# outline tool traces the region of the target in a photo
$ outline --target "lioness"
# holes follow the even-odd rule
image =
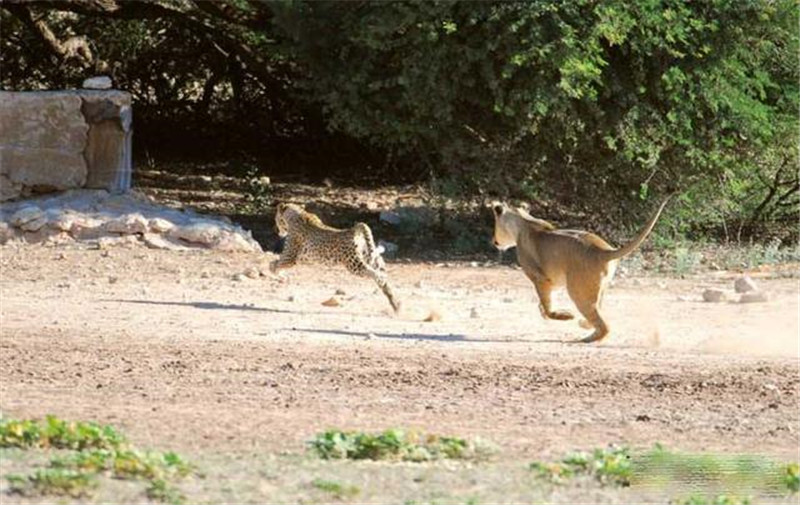
[[[573,316],[569,311],[552,311],[550,305],[550,295],[553,288],[566,285],[569,296],[586,320],[581,322],[581,326],[595,330],[579,342],[593,342],[603,339],[609,332],[609,327],[599,313],[604,293],[615,272],[619,259],[633,252],[648,236],[669,199],[668,197],[634,239],[617,250],[593,233],[577,230],[560,230],[547,221],[533,217],[522,209],[514,209],[500,202],[492,203],[495,222],[493,241],[495,246],[502,251],[517,246],[518,260],[528,278],[533,282],[540,301],[539,308],[544,319],[571,320]]]

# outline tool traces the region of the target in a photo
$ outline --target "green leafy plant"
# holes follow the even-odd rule
[[[396,429],[392,429],[376,434],[331,430],[318,434],[309,444],[312,450],[322,459],[360,459],[383,460],[426,461],[441,459],[485,459],[496,450],[491,444],[478,440],[474,441],[453,437],[443,437],[435,435],[426,435]]]
[[[10,475],[6,477],[13,492],[28,495],[64,495],[79,497],[89,496],[97,486],[97,475],[107,474],[117,479],[149,481],[147,494],[150,499],[178,503],[184,498],[167,483],[188,476],[195,468],[174,452],[141,451],[127,443],[124,437],[112,427],[84,422],[69,422],[49,415],[45,421],[3,419],[0,423],[0,447],[39,448],[67,450],[67,454],[59,454],[52,457],[48,468],[40,469],[28,476]]]
[[[573,477],[582,475],[592,477],[604,484],[610,484],[622,486],[630,486],[631,472],[631,464],[629,450],[623,447],[613,447],[605,449],[597,449],[590,453],[586,452],[575,452],[568,455],[559,462],[551,463],[534,462],[530,465],[530,469],[535,471],[538,476],[555,483],[564,483]]]
[[[357,486],[330,480],[320,479],[319,478],[312,481],[311,485],[315,488],[330,494],[337,498],[353,497],[360,493],[360,488]]]
[[[97,485],[94,474],[90,472],[57,468],[40,469],[28,476],[11,475],[7,476],[11,492],[29,496],[45,496],[52,495],[78,498],[89,496]]]
[[[0,420],[0,447],[18,447],[25,448],[32,447],[82,450],[95,448],[102,449],[115,449],[125,442],[125,438],[112,427],[89,422],[70,422],[59,419],[54,416],[47,416],[44,423],[33,420],[22,420],[4,419]]]

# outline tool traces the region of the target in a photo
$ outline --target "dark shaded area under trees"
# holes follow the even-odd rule
[[[673,231],[689,237],[714,236],[731,240],[776,239],[797,244],[800,185],[798,178],[798,12],[794,0],[729,2],[707,1],[426,2],[195,0],[3,0],[0,4],[0,84],[5,89],[75,88],[87,75],[110,74],[118,88],[129,90],[135,98],[137,160],[233,160],[231,171],[246,161],[254,162],[268,175],[301,174],[310,181],[331,177],[354,184],[423,183],[452,198],[511,198],[533,202],[543,210],[550,201],[624,225],[638,224],[660,196],[676,188],[681,191],[680,202],[664,217]]]

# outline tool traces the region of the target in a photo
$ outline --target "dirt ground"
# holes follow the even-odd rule
[[[618,278],[606,297],[605,312],[613,334],[599,345],[571,344],[586,333],[576,322],[545,321],[539,316],[532,287],[519,269],[498,265],[390,263],[390,274],[405,311],[392,316],[388,303],[368,280],[349,277],[344,271],[298,266],[284,282],[265,274],[254,278],[236,274],[265,272],[274,255],[157,251],[138,248],[101,250],[78,247],[0,247],[1,282],[0,408],[4,417],[27,418],[54,414],[67,419],[93,420],[118,426],[139,446],[183,451],[189,454],[303,454],[306,440],[326,428],[377,430],[393,427],[414,428],[436,433],[488,439],[501,447],[504,455],[515,460],[556,458],[573,449],[589,449],[615,443],[646,447],[659,442],[678,449],[761,453],[785,460],[798,460],[800,410],[798,279],[771,275],[756,276],[756,282],[771,295],[768,303],[703,303],[700,294],[705,287],[731,289],[736,273],[720,273],[683,279],[646,277]],[[572,307],[564,292],[554,299],[556,307]],[[339,307],[321,305],[341,290]],[[437,322],[422,321],[433,311],[442,317]]]

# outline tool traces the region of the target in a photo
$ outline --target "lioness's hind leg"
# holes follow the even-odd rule
[[[602,308],[604,297],[606,290],[604,285],[600,291],[598,296],[598,300],[596,304],[598,312]],[[593,329],[594,325],[588,320],[584,318],[579,320],[579,326],[584,329]]]
[[[552,284],[549,280],[541,279],[529,276],[535,287],[539,300],[539,308],[543,318],[547,319],[562,320],[569,320],[574,318],[573,314],[565,310],[553,311],[551,308],[551,298]]]
[[[599,341],[609,334],[609,328],[599,312],[599,307],[602,291],[600,282],[595,283],[581,284],[578,282],[572,283],[568,279],[568,291],[576,306],[585,319],[594,329],[593,333],[579,341],[586,343]]]

